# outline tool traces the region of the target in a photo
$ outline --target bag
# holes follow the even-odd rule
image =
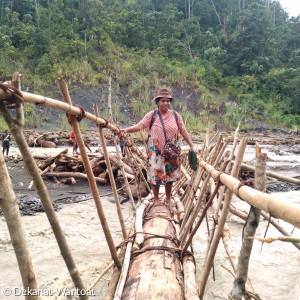
[[[169,141],[167,141],[167,138],[165,129],[161,114],[160,114],[159,110],[158,112],[160,119],[164,132],[166,143],[163,149],[163,151],[162,156],[166,159],[164,160],[170,163],[171,163],[179,158],[181,153],[181,149],[180,146],[176,146],[173,142]],[[173,112],[177,124],[177,117],[174,111]]]
[[[189,150],[188,155],[189,164],[192,170],[193,169],[195,172],[197,169],[197,155],[195,151]]]
[[[180,147],[175,145],[175,144],[170,141],[168,141],[165,145],[163,149],[163,154],[162,154],[166,161],[171,162],[175,161],[180,156],[181,152],[181,151]]]

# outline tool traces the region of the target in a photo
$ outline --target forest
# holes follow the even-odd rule
[[[55,83],[57,77],[62,77],[70,83],[93,87],[106,84],[111,75],[116,90],[126,88],[132,111],[141,115],[148,110],[151,103],[150,91],[160,86],[183,88],[193,90],[199,94],[198,104],[199,112],[190,112],[188,128],[195,129],[218,122],[217,111],[224,111],[224,122],[228,127],[235,126],[243,116],[245,129],[250,118],[260,120],[267,123],[291,128],[300,126],[300,16],[290,18],[278,1],[258,0],[84,0],[2,0],[0,10],[0,80],[8,80],[15,71],[22,73],[22,82],[30,87],[33,92],[44,95]],[[186,108],[182,104],[181,111],[186,114]],[[210,124],[202,124],[207,119]]]

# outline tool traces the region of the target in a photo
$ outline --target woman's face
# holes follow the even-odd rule
[[[167,112],[170,107],[171,100],[168,98],[162,98],[157,102],[158,108],[159,110],[164,113],[165,112]]]

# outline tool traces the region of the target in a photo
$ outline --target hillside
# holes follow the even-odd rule
[[[223,115],[224,127],[235,127],[244,115],[244,129],[249,129],[249,120],[256,120],[278,126],[300,127],[300,16],[290,18],[278,1],[252,0],[237,1],[209,0],[194,1],[116,0],[89,0],[85,1],[71,0],[36,1],[26,0],[2,0],[0,11],[0,81],[8,80],[15,71],[22,73],[23,88],[30,87],[30,91],[41,95],[57,94],[55,83],[57,76],[65,79],[69,84],[71,90],[80,98],[90,93],[92,97],[104,100],[108,77],[112,78],[116,97],[120,97],[122,104],[117,103],[113,109],[120,112],[118,121],[125,122],[126,117],[121,114],[130,108],[132,113],[143,114],[149,109],[154,91],[159,87],[164,86],[172,89],[177,99],[185,98],[189,100],[178,102],[178,110],[182,112],[190,129],[199,130],[219,122],[219,114]],[[40,122],[38,113],[35,120],[33,115],[26,125],[33,126]],[[0,130],[6,126],[0,116]]]

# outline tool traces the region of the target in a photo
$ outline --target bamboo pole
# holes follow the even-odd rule
[[[114,296],[115,292],[120,276],[120,268],[119,270],[116,266],[113,271],[113,273],[109,282],[109,284],[105,295],[104,300],[112,300]],[[121,252],[119,256],[120,260],[123,260],[125,254],[126,248],[127,247],[122,247]],[[129,232],[128,235],[130,234]]]
[[[201,224],[205,216],[208,209],[211,205],[221,185],[221,183],[222,182],[218,181],[214,188],[214,190],[210,196],[210,197],[205,207],[202,212],[200,217],[197,222],[189,236],[187,241],[184,246],[182,240],[180,246],[183,248],[182,253],[184,254],[187,249],[192,241],[192,240],[194,236]],[[229,160],[223,164],[222,169],[223,170],[225,169],[229,161]],[[209,177],[209,181],[211,178],[212,177]]]
[[[298,179],[287,176],[282,175],[275,172],[267,171],[266,170],[266,175],[272,178],[274,178],[287,182],[298,185],[300,185],[300,180]],[[255,171],[255,167],[249,165],[244,163],[242,163],[242,168],[252,171]]]
[[[210,165],[204,161],[200,161],[199,165],[207,170],[215,180],[219,177],[222,183],[234,193],[249,204],[254,206],[271,214],[275,218],[281,219],[293,225],[298,228],[300,228],[300,205],[295,203],[289,202],[284,201],[276,197],[275,195],[263,193],[252,188],[244,185],[237,179],[229,175],[220,172],[216,170]]]
[[[186,231],[186,223],[189,222],[189,228],[192,223],[191,218],[188,222],[188,218],[189,219],[192,207],[194,198],[198,189],[202,178],[204,173],[204,170],[198,167],[195,173],[195,176],[191,182],[191,186],[190,190],[188,194],[186,194],[186,200],[187,198],[185,205],[186,209],[185,211],[185,215],[182,223],[181,226],[180,234],[182,235],[183,232]],[[205,192],[205,190],[203,189],[201,189],[201,193]]]
[[[234,274],[236,274],[238,267],[238,262],[239,260],[238,253],[236,250],[234,243],[232,242],[230,232],[228,226],[225,224],[222,237],[223,244],[227,254],[230,262],[234,271]],[[260,299],[249,295],[255,295],[255,291],[254,290],[251,282],[249,278],[248,278],[245,283],[245,289],[246,291],[244,295],[244,299],[247,300],[251,300]]]
[[[199,300],[198,292],[197,291],[196,276],[196,272],[195,261],[192,255],[186,254],[183,258],[182,266],[183,270],[184,278],[184,286],[185,300]]]
[[[81,134],[79,125],[77,120],[74,116],[71,119],[71,125],[75,135],[78,145],[82,159],[83,163],[88,179],[92,194],[93,195],[98,214],[108,245],[112,258],[119,269],[121,268],[121,263],[118,257],[112,236],[109,228],[101,201],[97,186],[94,175],[91,168],[85,146],[84,141]],[[63,80],[59,78],[58,80],[59,88],[61,92],[64,101],[72,108],[72,105],[67,86]]]
[[[12,133],[18,146],[23,158],[25,164],[29,172],[41,201],[46,214],[55,236],[62,255],[74,283],[75,287],[79,289],[80,291],[84,291],[84,286],[82,282],[77,268],[74,261],[66,240],[64,234],[57,217],[45,185],[40,174],[39,175],[39,170],[31,153],[24,136],[22,130],[22,124],[12,119],[9,112],[2,102],[0,100],[0,110]],[[83,295],[79,298],[83,299],[87,299],[87,295]]]
[[[237,300],[241,300],[245,292],[245,284],[247,280],[248,276],[248,269],[252,248],[253,244],[253,240],[248,238],[255,236],[256,230],[259,224],[260,216],[260,210],[252,206],[251,206],[247,222],[245,227],[243,240],[242,245],[239,256],[238,267],[234,281],[233,289],[231,293],[232,299]],[[266,170],[267,154],[262,152],[257,142],[256,144],[256,150],[255,173],[255,187],[256,189],[264,192],[266,188]]]
[[[17,201],[9,175],[5,165],[5,160],[2,151],[0,151],[0,206],[2,210],[5,220],[7,224],[12,244],[14,249],[18,264],[20,273],[22,280],[24,289],[33,291],[33,292],[38,290],[38,285],[36,279],[35,273],[33,268],[31,255],[29,249],[24,228]],[[35,300],[40,299],[40,295],[28,295],[24,298],[27,300]]]
[[[181,245],[183,245],[187,237],[189,232],[193,225],[196,218],[199,213],[201,206],[201,205],[204,200],[207,193],[207,189],[206,189],[209,182],[210,176],[208,173],[207,176],[203,183],[199,197],[195,207],[188,221],[184,227],[184,229],[181,234],[180,237]]]
[[[123,179],[124,177],[124,182],[127,190],[130,202],[133,210],[135,211],[136,209],[134,201],[130,187],[128,180],[128,174],[126,174],[123,164],[120,164],[120,169],[122,173]],[[122,161],[122,156],[120,150],[118,146],[117,138],[115,135],[114,140],[115,147],[116,149],[117,157],[119,161]],[[131,179],[135,178],[134,177],[133,174]]]
[[[117,212],[123,236],[123,239],[126,239],[127,235],[123,216],[122,212],[119,198],[112,169],[106,145],[106,141],[104,135],[102,127],[99,125],[97,125],[101,141],[103,152],[105,159],[108,172],[111,186],[113,191],[114,196],[117,209]],[[94,108],[94,112],[97,117],[99,117],[98,107],[95,103],[93,107]]]
[[[71,105],[67,103],[64,103],[58,100],[53,99],[48,97],[37,95],[32,94],[27,92],[22,92],[23,98],[24,101],[30,103],[37,104],[35,105],[47,106],[47,107],[59,109],[71,115],[78,116],[82,115],[81,114],[81,110],[78,108]],[[104,119],[98,118],[94,115],[88,112],[86,112],[85,117],[86,119],[99,125],[105,125],[106,121]],[[0,90],[0,99],[6,99],[13,96],[11,92],[6,92],[1,89]],[[118,127],[110,123],[106,127],[113,131],[118,133],[120,130]]]
[[[122,273],[121,271],[120,277],[115,293],[114,300],[120,300],[122,296],[122,294],[127,276],[130,262],[132,245],[132,242],[128,242],[126,249],[124,260],[122,268]]]
[[[137,170],[145,184],[146,187],[150,194],[151,192],[152,194],[151,188],[150,188],[148,183],[142,172],[142,171],[139,166],[130,148],[127,147],[127,149],[129,153],[131,156],[133,162]]]
[[[215,160],[217,156],[219,151],[222,147],[223,143],[223,139],[222,135],[220,135],[218,141],[217,139],[217,143],[214,146],[214,150],[211,157],[208,162],[210,163],[214,163]]]
[[[269,214],[263,211],[261,211],[261,217],[262,215],[264,219],[268,221],[280,232],[285,236],[289,236],[290,234],[284,227],[280,225],[278,221],[271,217],[270,216]],[[235,215],[242,219],[242,220],[247,221],[248,215],[245,213],[236,209],[232,206],[230,208],[230,212]],[[296,248],[300,250],[300,243],[293,243],[293,244]]]
[[[217,229],[214,236],[203,268],[200,277],[199,289],[199,293],[200,299],[203,299],[206,285],[207,281],[213,262],[215,255],[223,230],[225,224],[233,193],[231,190],[227,190],[220,219],[218,225]],[[237,177],[239,172],[241,163],[243,158],[243,155],[247,144],[247,140],[245,137],[241,142],[238,151],[235,163],[230,176]]]
[[[144,137],[142,133],[142,131],[140,128],[139,132],[141,139],[143,143],[145,149],[147,149],[147,148]],[[134,117],[136,124],[138,124],[137,119],[135,114],[134,113]]]
[[[219,152],[218,155],[215,160],[213,164],[213,167],[217,167],[219,164],[223,155],[223,154],[231,139],[230,135],[228,138],[227,136],[227,138]]]
[[[135,241],[138,245],[142,244],[144,240],[143,231],[143,215],[144,211],[148,206],[151,203],[147,200],[144,200],[138,208],[137,207],[136,214],[136,222],[135,226],[136,230],[136,236]]]

